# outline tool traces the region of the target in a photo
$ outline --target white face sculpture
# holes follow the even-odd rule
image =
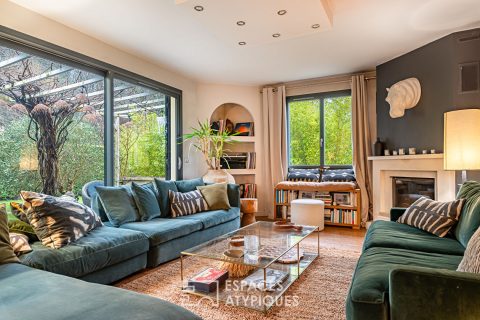
[[[404,80],[403,80],[396,83],[389,88],[386,89],[388,93],[386,100],[390,105],[390,116],[393,118],[398,118],[403,116],[406,110],[414,107],[418,104],[421,94],[421,88],[419,80],[416,78],[409,78]]]

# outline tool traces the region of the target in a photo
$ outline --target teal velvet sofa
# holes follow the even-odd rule
[[[87,282],[33,268],[17,263],[0,264],[0,318],[7,320],[26,320],[30,319],[41,320],[85,320],[103,320],[107,319],[124,320],[138,319],[147,320],[175,320],[179,319],[192,320],[197,320],[202,318],[181,307],[163,300],[117,288]]]
[[[362,253],[356,267],[346,301],[346,312],[348,320],[413,319],[480,319],[480,275],[455,271],[460,263],[469,240],[480,224],[480,184],[476,182],[467,182],[456,197],[467,198],[458,224],[449,236],[441,238],[421,230],[395,222],[405,209],[395,208],[391,209],[391,221],[375,221],[368,230],[364,241]]]
[[[32,244],[33,251],[20,257],[22,263],[31,267],[92,282],[104,284],[112,283],[148,267],[153,267],[179,257],[181,251],[237,229],[240,227],[240,199],[239,186],[231,184],[228,187],[228,196],[231,209],[210,211],[177,218],[156,218],[149,221],[142,221],[123,224],[117,228],[111,226],[108,221],[104,221],[105,226],[94,229],[91,233],[75,242],[59,249],[48,248],[37,242]],[[182,185],[182,193],[195,190],[198,179],[175,182]],[[92,200],[92,208],[100,214],[98,205],[94,205]],[[96,195],[90,194],[93,200]]]

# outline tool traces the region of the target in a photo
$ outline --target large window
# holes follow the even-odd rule
[[[289,166],[332,166],[339,165],[343,166],[352,164],[352,130],[351,107],[351,95],[349,90],[304,96],[292,97],[287,98],[288,118],[288,122]]]
[[[180,148],[174,140],[181,136],[180,115],[181,91],[64,49],[54,47],[40,41],[26,38],[27,46],[0,37],[0,201],[15,199],[21,190],[29,190],[52,194],[61,194],[71,191],[78,196],[84,183],[94,180],[104,180],[107,185],[121,184],[131,181],[145,182],[155,177],[168,178],[181,177],[181,168],[175,165],[181,155]]]

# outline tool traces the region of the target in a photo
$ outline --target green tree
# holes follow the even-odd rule
[[[330,98],[324,100],[325,138],[325,165],[351,165],[353,160],[352,141],[352,126],[351,103],[351,97],[349,96],[342,97]]]

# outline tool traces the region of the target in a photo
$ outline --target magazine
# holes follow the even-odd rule
[[[280,284],[287,279],[288,273],[283,271],[271,269],[267,269],[266,274],[266,290],[271,291]],[[259,269],[241,281],[241,286],[248,289],[253,288],[263,290],[264,288],[264,274],[263,269]]]

